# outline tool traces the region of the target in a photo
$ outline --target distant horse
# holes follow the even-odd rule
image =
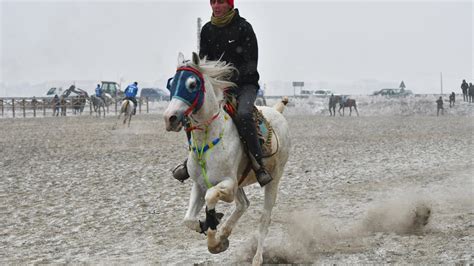
[[[186,125],[188,131],[191,135],[191,150],[188,155],[187,168],[193,181],[188,209],[184,219],[184,224],[190,229],[207,234],[207,242],[208,250],[212,253],[219,253],[225,251],[229,245],[229,237],[234,227],[249,205],[249,201],[244,191],[245,186],[256,183],[254,171],[245,171],[251,162],[240,139],[236,126],[222,106],[224,90],[236,85],[226,80],[233,74],[233,68],[224,62],[200,60],[197,54],[193,53],[192,61],[185,61],[181,53],[179,59],[180,63],[173,81],[169,82],[172,99],[163,115],[166,125],[166,130],[178,132],[182,129],[184,120],[189,121],[191,125]],[[267,169],[274,179],[264,187],[264,207],[260,221],[258,242],[256,253],[253,259],[253,264],[260,265],[263,261],[263,243],[268,231],[272,210],[275,203],[282,174],[290,152],[290,140],[288,123],[283,115],[274,108],[263,106],[259,108],[270,125],[271,154],[264,159]],[[221,226],[217,227],[223,215],[216,212],[216,205],[221,200],[227,202],[235,202],[235,207],[230,215]],[[206,221],[199,221],[198,215],[204,204],[206,208]]]
[[[93,106],[94,112],[96,112],[97,115],[98,113],[99,118],[101,115],[101,107],[103,110],[103,117],[105,117],[105,103],[102,98],[98,97],[95,95],[91,95],[90,98],[91,102]]]
[[[85,95],[78,95],[72,99],[72,103],[73,109],[74,114],[78,114],[76,113],[82,114],[83,111],[86,103],[87,99]]]
[[[66,116],[67,108],[67,104],[66,97],[61,95],[60,100],[61,116]]]
[[[349,114],[351,117],[352,109],[353,106],[357,114],[358,117],[359,115],[355,99],[346,98],[345,102],[341,96],[337,96],[335,97],[338,102],[339,102],[340,106],[338,111],[340,115],[344,116],[344,111],[346,107],[350,107],[350,112]],[[341,109],[343,110],[342,115],[341,113]]]
[[[130,122],[133,114],[134,106],[135,108],[133,101],[126,99],[124,100],[123,100],[118,118],[119,121],[120,119],[122,114],[124,114],[124,118],[123,123],[124,125],[127,121],[128,118],[128,127],[130,127]]]

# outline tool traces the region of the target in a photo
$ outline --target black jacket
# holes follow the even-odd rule
[[[200,50],[199,54],[201,58],[207,57],[210,60],[220,60],[222,55],[222,60],[232,64],[239,71],[231,79],[232,82],[236,83],[238,87],[249,84],[253,84],[258,87],[259,74],[257,70],[258,58],[258,47],[256,37],[252,27],[244,18],[240,17],[238,10],[236,9],[236,14],[228,25],[221,27],[216,26],[209,22],[204,25],[201,31],[200,42]]]

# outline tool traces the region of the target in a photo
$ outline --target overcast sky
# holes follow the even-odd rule
[[[440,85],[440,72],[443,72],[443,83],[446,90],[458,89],[462,79],[473,81],[474,64],[473,15],[474,8],[471,1],[289,1],[235,0],[235,5],[243,16],[252,24],[257,36],[259,47],[259,70],[263,84],[278,81],[302,81],[328,85],[373,80],[398,83],[402,80],[415,92],[438,92]],[[1,17],[1,65],[0,80],[7,84],[22,82],[37,83],[54,80],[100,80],[149,81],[161,85],[162,81],[174,74],[178,52],[182,51],[188,58],[197,48],[196,21],[199,16],[205,23],[209,20],[211,12],[208,0],[183,1],[0,1]]]

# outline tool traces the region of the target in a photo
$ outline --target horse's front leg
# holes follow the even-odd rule
[[[208,238],[208,249],[210,253],[216,254],[224,251],[229,247],[229,242],[226,237],[220,238],[222,237],[216,238],[217,229],[217,225],[220,219],[220,214],[216,213],[215,208],[218,201],[221,200],[227,202],[231,202],[234,200],[237,190],[238,186],[236,181],[230,178],[226,178],[215,186],[207,190],[205,197],[206,207],[206,222],[202,225],[207,232]]]
[[[183,220],[184,225],[185,225],[192,230],[196,231],[197,232],[201,232],[200,223],[197,217],[205,202],[204,197],[204,191],[201,190],[197,184],[198,183],[194,183],[192,187],[191,192],[188,208],[188,209]]]
[[[228,219],[227,218],[225,222],[220,229],[219,236],[221,239],[229,237],[236,223],[249,207],[250,203],[247,197],[243,188],[238,188],[235,199],[235,204],[236,204],[235,208]]]

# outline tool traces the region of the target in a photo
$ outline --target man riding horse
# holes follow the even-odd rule
[[[211,60],[220,60],[232,64],[238,71],[238,73],[234,73],[230,79],[233,82],[238,86],[228,93],[234,94],[238,102],[236,116],[234,120],[237,126],[239,134],[246,146],[249,152],[249,156],[253,157],[258,165],[253,165],[257,180],[262,187],[272,181],[272,177],[267,171],[263,162],[263,152],[259,141],[255,122],[252,113],[257,95],[259,76],[257,69],[258,59],[258,48],[256,36],[250,23],[240,16],[238,9],[234,9],[234,0],[211,0],[212,16],[210,21],[204,25],[201,32],[199,57]],[[189,178],[186,161],[182,164],[178,165],[173,171],[173,176],[178,180],[183,181]]]
[[[134,116],[136,114],[136,110],[137,104],[136,96],[138,92],[138,84],[139,83],[135,82],[129,85],[128,85],[124,92],[126,97],[124,98],[127,100],[129,100],[133,102],[134,103],[134,107],[133,114]]]
[[[101,84],[97,84],[97,86],[95,90],[95,93],[96,97],[101,98],[104,103],[104,105],[107,105],[107,102],[104,96],[103,90],[100,85]]]

